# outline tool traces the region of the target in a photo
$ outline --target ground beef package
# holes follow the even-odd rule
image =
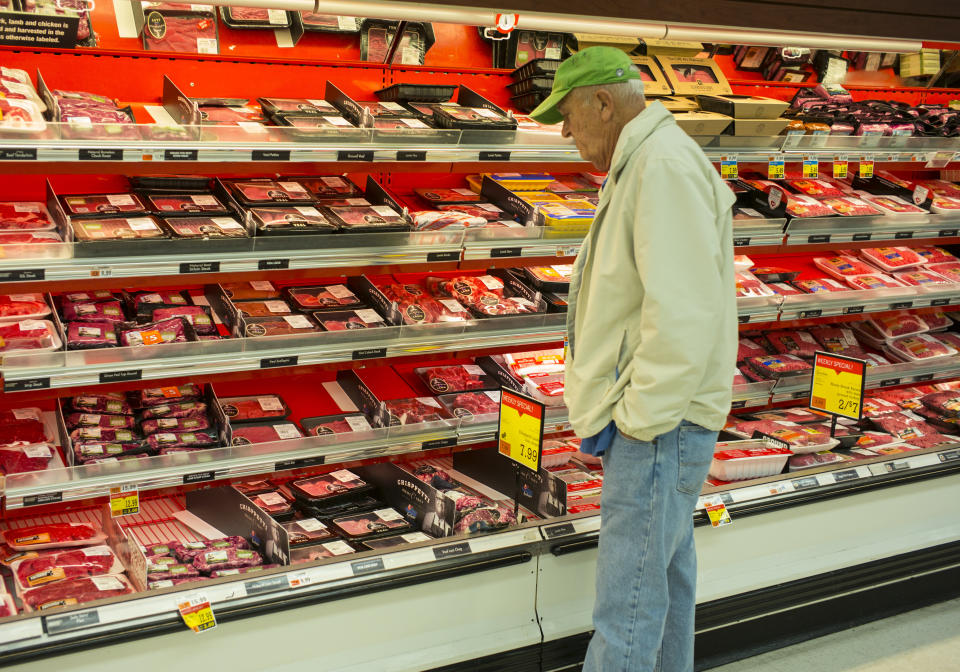
[[[745,363],[762,378],[769,379],[811,370],[812,366],[802,358],[787,354],[782,354],[748,358]]]
[[[957,350],[942,342],[932,335],[924,333],[909,335],[889,341],[888,348],[892,354],[905,361],[919,361],[939,357],[951,356],[957,354]]]
[[[795,287],[805,293],[840,292],[850,291],[849,287],[832,278],[825,278],[821,278],[802,280],[796,280],[792,282]]]
[[[865,248],[859,251],[862,258],[888,272],[896,272],[924,264],[924,258],[917,254],[911,249],[907,247],[883,247],[879,248]]]
[[[841,280],[854,276],[872,274],[876,272],[876,268],[859,260],[854,257],[843,255],[831,257],[814,257],[813,261],[816,266],[834,277]]]
[[[883,338],[888,339],[927,332],[929,327],[921,316],[906,311],[902,311],[897,313],[871,317],[867,319],[867,323],[873,326],[881,334]]]
[[[948,285],[955,284],[953,281],[931,271],[920,269],[904,271],[893,274],[893,278],[904,285],[915,286],[927,286]]]
[[[766,339],[777,353],[794,355],[809,359],[812,359],[819,348],[817,340],[809,333],[804,331],[781,330],[767,333]]]
[[[869,290],[891,288],[897,288],[905,285],[893,277],[877,272],[871,274],[859,275],[845,278],[845,280],[852,289],[861,290]]]

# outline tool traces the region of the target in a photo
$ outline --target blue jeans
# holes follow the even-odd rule
[[[685,421],[673,430],[645,443],[617,432],[603,459],[604,475],[596,586],[597,594],[593,618],[595,631],[587,652],[583,672],[692,672],[696,578],[696,556],[693,537],[693,512],[713,456],[717,433]]]

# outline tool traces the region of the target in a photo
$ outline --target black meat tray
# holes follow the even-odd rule
[[[507,88],[516,96],[534,92],[544,92],[549,95],[552,89],[554,79],[551,77],[532,77],[507,85]]]
[[[560,60],[542,58],[540,59],[535,59],[514,70],[511,75],[515,81],[524,80],[536,76],[541,76],[546,75],[552,78],[562,61]]]
[[[449,101],[457,90],[456,85],[420,85],[399,83],[376,91],[375,94],[379,100],[390,102],[404,102],[408,101],[419,102],[444,102]]]

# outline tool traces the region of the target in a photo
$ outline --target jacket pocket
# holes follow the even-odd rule
[[[678,457],[677,490],[682,493],[696,496],[701,492],[711,464],[718,433],[692,423],[685,422],[679,427],[678,448]]]

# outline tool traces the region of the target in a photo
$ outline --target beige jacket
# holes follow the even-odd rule
[[[733,260],[731,207],[735,198],[696,143],[679,128],[670,113],[656,101],[624,127],[617,144],[606,184],[602,187],[596,218],[576,260],[571,280],[567,321],[568,343],[565,397],[574,431],[583,438],[597,434],[613,419],[620,431],[641,440],[652,440],[685,420],[719,431],[729,411],[738,337]]]

